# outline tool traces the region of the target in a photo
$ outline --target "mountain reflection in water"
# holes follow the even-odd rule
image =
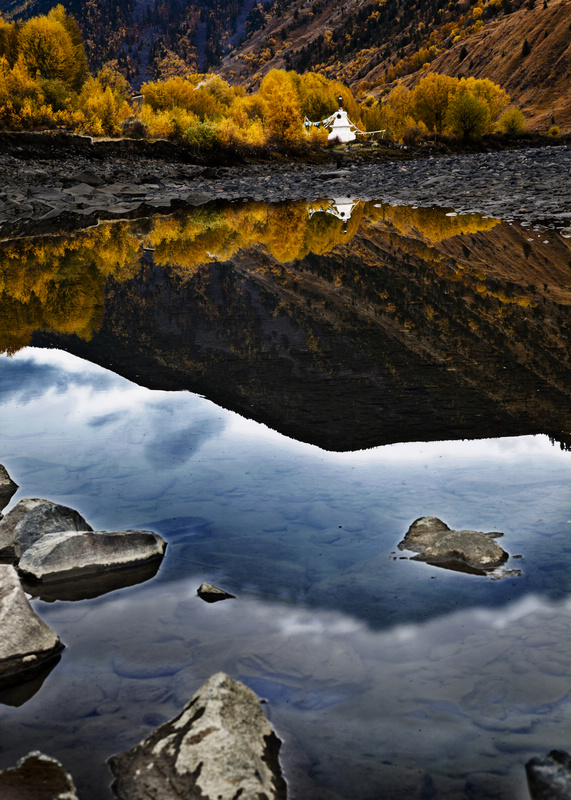
[[[358,203],[343,220],[304,202],[277,206],[243,203],[204,207],[190,214],[103,225],[67,235],[7,242],[0,246],[0,346],[14,355],[0,358],[0,460],[20,486],[8,509],[25,496],[44,497],[77,508],[96,529],[144,528],[159,532],[169,541],[166,556],[154,579],[96,596],[32,599],[33,607],[67,644],[60,661],[36,681],[0,697],[0,770],[37,748],[59,759],[74,775],[82,800],[111,800],[106,757],[128,748],[179,711],[206,677],[221,669],[242,680],[268,701],[264,708],[284,742],[283,759],[293,800],[400,800],[407,798],[526,800],[524,765],[528,757],[566,746],[570,719],[569,576],[570,462],[569,269],[571,244],[554,233],[471,216],[447,217],[443,212]],[[522,575],[497,582],[402,559],[396,546],[415,517],[431,514],[454,527],[504,531],[503,546]],[[195,593],[203,579],[235,593],[237,599],[208,606]]]
[[[30,239],[7,243],[0,254],[3,282],[2,315],[7,321],[0,346],[11,352],[28,343],[60,347],[152,388],[189,389],[293,437],[333,450],[348,450],[401,441],[486,437],[544,432],[564,442],[571,426],[568,280],[571,244],[552,231],[547,234],[474,215],[447,216],[441,209],[414,209],[358,202],[346,223],[321,211],[329,204],[294,203],[271,206],[253,202],[213,205],[185,214],[134,222],[108,224],[63,238]]]

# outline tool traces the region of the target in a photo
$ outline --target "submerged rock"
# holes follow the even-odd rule
[[[206,582],[203,582],[196,592],[204,601],[211,603],[226,599],[234,599],[235,596],[213,585]]]
[[[0,686],[29,679],[44,667],[48,661],[56,656],[64,648],[59,638],[34,612],[26,597],[15,569],[9,565],[0,565],[0,629],[2,633],[0,640]]]
[[[543,758],[535,757],[529,760],[525,766],[529,790],[532,800],[569,800],[571,796],[571,755],[565,751],[559,750],[553,750]]]
[[[4,800],[78,800],[75,786],[71,776],[58,761],[38,751],[34,751],[29,753],[17,763],[16,767],[7,769],[0,772],[0,797]]]
[[[223,673],[217,673],[202,685],[178,717],[161,726],[131,750],[111,758],[109,763],[116,778],[112,788],[118,800],[184,800],[231,800],[238,797],[242,800],[285,800],[286,786],[277,755],[281,744],[261,710],[258,699],[252,690]]]
[[[19,558],[26,549],[45,534],[68,530],[92,530],[90,526],[77,511],[44,499],[34,498],[24,498],[0,522],[0,557]]]
[[[423,561],[438,566],[475,572],[481,574],[498,567],[507,560],[508,554],[493,540],[503,535],[499,532],[484,533],[479,531],[465,530],[452,530],[443,522],[435,517],[422,517],[413,522],[404,538],[398,545],[399,549],[408,549],[417,553],[413,560]]]
[[[25,578],[40,581],[64,580],[69,578],[140,565],[163,557],[166,547],[166,541],[159,535],[153,532],[137,530],[124,530],[115,532],[99,531],[66,531],[44,535],[25,551],[18,565],[18,570]]]

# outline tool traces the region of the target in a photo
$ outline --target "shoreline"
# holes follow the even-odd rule
[[[70,137],[80,141],[79,148],[62,149],[56,137],[49,152],[35,151],[24,145],[12,147],[9,153],[0,153],[0,240],[22,235],[36,235],[97,224],[101,221],[138,217],[206,204],[218,200],[252,200],[270,203],[347,197],[396,205],[438,206],[461,213],[476,213],[529,224],[550,224],[559,229],[571,226],[571,146],[567,144],[499,151],[416,157],[411,153],[384,150],[365,159],[353,151],[328,151],[329,161],[318,163],[297,161],[247,162],[224,165],[207,165],[190,160],[186,151],[183,160],[174,160],[177,148],[167,142],[122,147],[118,156],[112,142],[106,155],[97,142],[92,152],[84,137]],[[154,156],[149,155],[156,144],[159,148]]]

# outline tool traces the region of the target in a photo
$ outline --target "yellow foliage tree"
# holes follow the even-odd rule
[[[387,122],[393,137],[397,140],[401,138],[407,127],[411,124],[412,96],[411,92],[400,83],[391,92],[386,100],[384,109]]]
[[[304,142],[301,107],[290,75],[282,70],[271,70],[263,79],[259,89],[259,94],[265,101],[267,105],[266,122],[268,133],[272,141],[284,147],[291,149],[298,149]]]
[[[428,73],[414,89],[412,101],[415,117],[423,122],[427,127],[429,131],[443,132],[450,98],[454,96],[457,87],[458,81],[454,78],[436,73]]]
[[[65,23],[66,19],[63,7],[58,6],[47,16],[39,16],[30,19],[23,24],[18,33],[18,50],[31,74],[47,79],[58,79],[76,90],[80,88],[86,75],[85,53],[81,59],[82,45],[75,45]]]
[[[488,79],[477,79],[473,77],[467,77],[458,81],[456,95],[469,94],[487,107],[489,115],[489,123],[488,130],[491,130],[491,125],[507,107],[510,101],[510,96],[497,84]]]

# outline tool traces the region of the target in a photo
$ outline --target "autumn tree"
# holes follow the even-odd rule
[[[448,108],[446,121],[454,133],[466,139],[479,138],[490,130],[490,113],[487,105],[470,93],[466,92],[457,94]]]
[[[294,149],[298,148],[303,142],[302,113],[297,94],[293,87],[291,77],[284,70],[271,70],[264,78],[260,86],[259,93],[267,104],[266,123],[269,134],[274,142],[287,148]]]
[[[510,102],[510,95],[497,84],[488,79],[477,79],[473,77],[467,77],[458,81],[456,93],[461,94],[468,93],[481,102],[487,107],[489,115],[490,129],[491,125],[508,106]]]
[[[61,80],[72,89],[79,90],[87,75],[85,54],[81,42],[74,44],[74,39],[65,23],[67,19],[63,7],[58,6],[47,16],[33,17],[24,23],[18,33],[18,50],[32,76],[38,74],[41,78]]]
[[[4,21],[0,12],[0,57],[5,57],[10,65],[13,66],[17,57],[17,34],[15,25],[12,23]]]
[[[400,139],[406,129],[411,123],[414,124],[414,120],[411,115],[412,109],[412,95],[410,91],[400,83],[390,93],[385,103],[385,112],[387,123],[394,139]]]
[[[423,122],[427,127],[429,131],[443,132],[449,103],[456,90],[458,81],[454,78],[436,73],[428,73],[419,83],[413,91],[412,103],[415,117]]]

